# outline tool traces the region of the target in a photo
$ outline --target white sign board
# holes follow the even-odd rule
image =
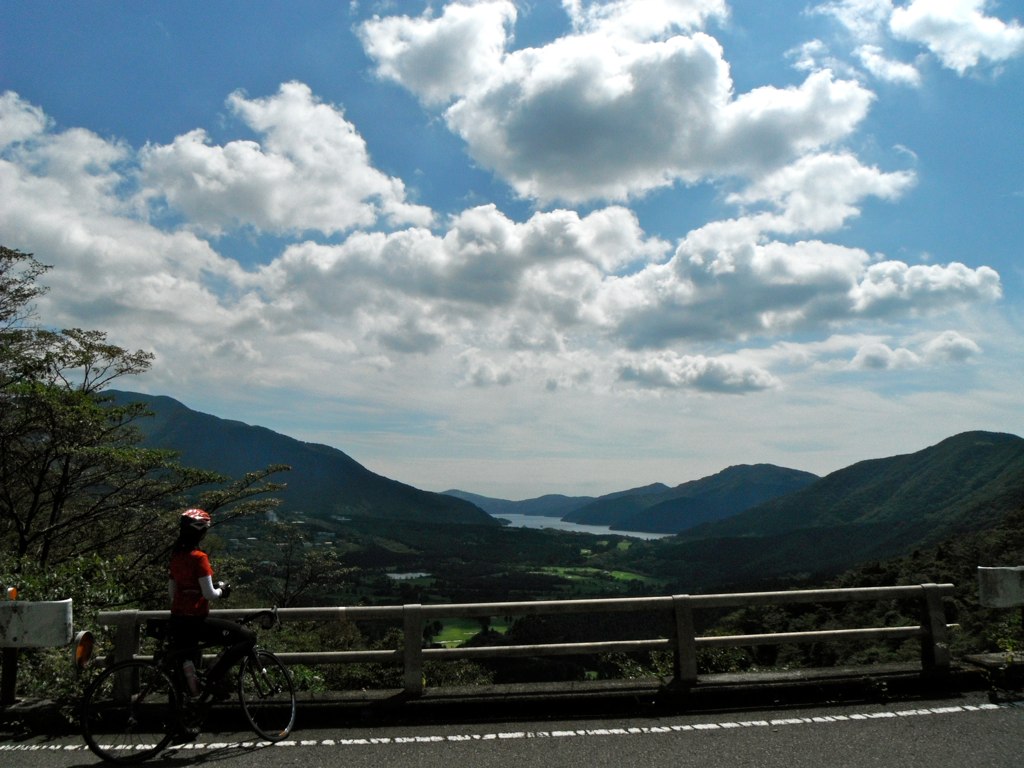
[[[55,647],[69,644],[73,640],[72,621],[72,599],[60,601],[0,601],[0,648],[24,648]]]
[[[979,589],[979,596],[981,604],[987,607],[1004,608],[1024,606],[1024,566],[1015,567],[978,567]]]

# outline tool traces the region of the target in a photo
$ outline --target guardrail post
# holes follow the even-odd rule
[[[423,658],[422,649],[424,625],[421,604],[408,604],[403,606],[404,658],[404,689],[406,694],[413,696],[420,696],[423,691]]]
[[[139,630],[137,620],[137,611],[133,610],[120,611],[115,615],[113,623],[114,631],[113,639],[114,645],[112,654],[114,663],[132,659],[139,649]],[[138,689],[138,680],[132,675],[119,673],[115,681],[114,696],[119,700],[125,700]]]
[[[115,663],[132,659],[139,649],[139,635],[137,619],[137,611],[127,610],[116,613],[113,624],[114,628],[114,642],[113,655]]]
[[[948,641],[945,608],[940,587],[936,583],[921,584],[923,592],[922,621],[923,636],[922,641],[922,667],[927,672],[948,672],[951,661]]]
[[[673,605],[675,640],[675,677],[673,681],[673,685],[680,688],[689,688],[697,683],[697,673],[695,631],[692,607],[692,602],[689,595],[673,595],[672,600]]]

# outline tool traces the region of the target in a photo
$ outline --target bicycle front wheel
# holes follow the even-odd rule
[[[177,728],[178,697],[171,679],[155,665],[144,661],[130,660],[113,665],[104,671],[86,688],[80,707],[80,723],[84,739],[91,750],[105,761],[125,764],[141,762],[156,755],[169,744]]]
[[[289,735],[294,725],[296,716],[296,698],[291,676],[282,662],[270,651],[258,650],[243,659],[240,668],[238,683],[239,700],[246,717],[253,729],[258,735],[271,742],[280,741]]]

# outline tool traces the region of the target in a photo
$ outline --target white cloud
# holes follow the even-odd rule
[[[930,340],[923,345],[924,358],[929,362],[934,364],[966,362],[982,353],[980,346],[974,341],[953,330],[948,330]]]
[[[813,8],[814,12],[830,15],[837,19],[856,39],[869,42],[878,42],[884,35],[884,31],[893,10],[892,0],[833,0]]]
[[[895,311],[925,312],[939,308],[980,301],[989,302],[998,300],[1003,295],[999,275],[989,267],[970,268],[960,263],[952,263],[946,266],[936,265],[908,265],[900,261],[886,261],[870,265],[851,293],[852,309],[858,314],[866,316],[883,316]]]
[[[829,72],[813,72],[802,85],[786,88],[767,86],[736,96],[720,43],[700,30],[653,39],[644,38],[671,28],[696,27],[710,16],[721,16],[723,8],[684,2],[652,2],[571,6],[582,29],[542,46],[486,55],[487,66],[467,66],[457,78],[429,79],[429,71],[403,65],[408,58],[433,49],[433,40],[451,26],[448,16],[374,21],[364,27],[363,37],[380,73],[401,83],[428,103],[437,103],[442,92],[456,99],[444,114],[450,128],[465,140],[471,157],[509,182],[520,195],[546,201],[621,200],[681,181],[691,182],[726,174],[759,173],[776,168],[805,153],[845,138],[865,116],[873,95],[853,81],[838,80]],[[472,13],[493,32],[507,21],[508,14],[485,14],[485,5],[460,8],[460,13]],[[401,34],[412,27],[420,34]]]
[[[429,14],[416,18],[401,16],[378,17],[362,25],[359,31],[365,50],[377,63],[377,72],[379,76],[401,83],[429,104],[441,104],[487,77],[500,66],[508,39],[510,27],[517,17],[516,5],[506,0],[472,4],[454,3],[446,5],[441,16],[436,18]]]
[[[0,228],[6,245],[34,251],[41,262],[58,266],[45,277],[51,292],[40,301],[41,313],[49,323],[60,326],[96,326],[108,331],[117,342],[170,354],[182,342],[199,349],[201,337],[223,333],[212,329],[232,324],[232,313],[208,285],[208,281],[232,281],[242,273],[237,263],[220,257],[206,242],[187,232],[165,233],[131,216],[131,210],[114,196],[112,180],[106,172],[100,185],[93,181],[87,156],[79,156],[76,164],[49,176],[41,166],[34,171],[0,159],[0,197],[6,201],[0,208]],[[63,134],[53,138],[60,145]]]
[[[882,81],[916,87],[921,84],[921,74],[915,66],[886,57],[881,47],[867,44],[857,48],[855,54],[868,72]]]
[[[835,334],[819,340],[796,343],[791,341],[776,342],[767,347],[744,349],[738,354],[749,363],[766,369],[786,372],[784,378],[809,372],[830,374],[832,383],[839,383],[846,374],[862,371],[874,371],[878,372],[931,370],[941,368],[948,370],[972,362],[984,353],[979,344],[958,331],[950,330],[938,332],[927,330],[913,332],[905,336],[895,333],[857,333]],[[898,323],[878,327],[894,329],[901,328]]]
[[[460,354],[458,358],[463,370],[463,379],[461,383],[476,387],[485,388],[496,386],[508,386],[514,382],[516,375],[512,368],[491,358],[479,350],[474,348]]]
[[[599,304],[607,332],[632,348],[664,348],[684,343],[721,342],[784,335],[799,331],[818,330],[865,319],[890,320],[944,312],[964,305],[997,301],[1002,291],[998,273],[987,267],[972,269],[961,264],[913,266],[897,261],[874,262],[865,251],[819,241],[784,242],[762,241],[759,218],[712,223],[689,234],[669,263],[649,266],[632,275],[603,281]]]
[[[450,124],[467,142],[474,157],[506,178],[522,196],[575,201],[597,198],[623,199],[683,180],[689,182],[730,173],[757,173],[776,168],[805,152],[841,139],[864,117],[871,96],[853,82],[835,81],[829,73],[813,73],[801,86],[783,89],[764,87],[732,99],[732,84],[719,46],[711,37],[702,34],[617,49],[581,39],[564,40],[543,50],[511,55],[501,87],[467,96],[446,112]]]
[[[905,370],[965,363],[981,354],[981,348],[977,343],[956,331],[946,331],[919,344],[916,351],[905,346],[894,348],[879,340],[869,342],[859,347],[847,367],[852,370],[874,370],[878,371]]]
[[[786,52],[786,57],[793,62],[793,67],[799,71],[810,72],[822,70],[839,71],[842,66],[841,62],[833,56],[827,45],[819,39],[814,39],[805,42]]]
[[[0,154],[0,228],[15,246],[22,241],[61,256],[48,313],[110,330],[121,344],[157,349],[164,381],[235,378],[265,386],[305,386],[327,393],[342,379],[370,394],[400,401],[401,382],[415,379],[432,388],[514,386],[549,391],[572,388],[609,392],[629,389],[735,393],[765,392],[783,386],[774,366],[793,366],[805,341],[778,357],[726,352],[738,340],[770,340],[801,332],[811,337],[860,323],[899,321],[999,298],[1002,286],[994,270],[957,264],[917,266],[871,257],[862,250],[815,240],[784,242],[777,237],[836,229],[856,215],[864,198],[895,199],[913,183],[913,175],[867,167],[847,152],[811,154],[761,177],[726,200],[755,210],[694,229],[675,247],[644,232],[635,213],[618,205],[583,214],[563,209],[536,212],[524,221],[515,221],[491,204],[454,214],[437,232],[419,225],[387,231],[352,231],[335,244],[291,241],[272,262],[248,272],[194,232],[238,226],[296,227],[300,214],[311,227],[315,214],[273,197],[252,199],[245,219],[231,213],[232,195],[255,186],[276,168],[295,195],[293,174],[327,157],[355,157],[373,177],[355,131],[338,112],[293,83],[267,100],[233,96],[234,109],[264,138],[261,145],[199,143],[204,162],[189,166],[179,142],[138,151],[79,129],[55,131],[41,111],[15,98],[5,103],[16,134],[25,138]],[[125,192],[141,163],[146,179],[156,179],[154,155],[163,151],[161,171],[193,167],[204,184],[225,177],[231,182],[193,197],[184,186],[167,195],[187,218],[179,232],[165,232],[152,225]],[[915,359],[932,364],[965,360],[980,352],[973,341],[952,330],[914,348]],[[909,346],[878,339],[855,358],[859,366],[907,367]],[[329,190],[329,181],[313,174],[314,186]],[[347,186],[340,194],[350,202],[359,197]],[[192,211],[202,198],[208,209]]]
[[[74,128],[60,132],[51,131],[52,123],[39,108],[23,100],[16,94],[9,92],[0,97],[0,161],[6,160],[4,168],[10,182],[15,178],[31,187],[29,194],[50,199],[51,206],[67,205],[91,209],[95,212],[130,212],[132,207],[117,197],[117,188],[123,181],[121,166],[129,159],[130,149],[121,143],[105,140],[88,130]],[[27,202],[6,196],[5,205],[18,206]],[[43,210],[42,215],[54,215]]]
[[[563,0],[563,4],[577,29],[592,32],[608,32],[612,34],[642,39],[658,36],[673,29],[690,30],[701,28],[708,20],[728,18],[728,10],[725,0],[620,0],[589,2],[582,0]]]
[[[148,145],[140,155],[144,198],[162,201],[187,216],[191,225],[214,234],[243,225],[269,232],[318,230],[328,234],[374,225],[381,216],[395,223],[430,224],[430,210],[406,202],[404,184],[372,168],[364,140],[339,109],[319,102],[304,83],[285,83],[273,97],[251,100],[236,91],[228,100],[229,107],[246,125],[264,136],[264,143],[238,140],[219,146],[211,144],[205,131],[199,128],[176,138],[170,145]]]
[[[908,349],[902,348],[894,349],[883,343],[873,343],[860,348],[856,355],[850,363],[850,367],[857,370],[897,370],[917,367],[920,363],[920,357]]]
[[[568,37],[544,47],[511,53],[501,71],[483,87],[469,92],[446,112],[448,123],[466,142],[474,159],[497,172],[525,196],[572,201],[601,197],[617,199],[669,184],[677,177],[699,178],[714,132],[714,118],[727,101],[731,85],[718,43],[703,34],[691,38],[677,37],[665,42],[640,44],[581,36]]]
[[[9,91],[0,93],[0,151],[13,144],[26,141],[43,133],[48,124],[45,114],[42,109],[26,102],[16,93]]]
[[[897,40],[923,45],[946,67],[962,75],[968,70],[986,63],[998,64],[1024,54],[1024,30],[1016,20],[1006,22],[985,12],[998,5],[990,0],[914,0],[898,6],[889,0],[835,0],[815,7],[813,11],[834,16],[861,44],[854,53],[872,75],[888,81],[916,86],[920,81],[920,74],[914,65],[899,61],[885,54],[884,47],[890,35]]]
[[[603,297],[614,332],[630,347],[662,348],[686,342],[719,342],[790,333],[795,330],[817,327],[852,316],[848,296],[869,257],[862,251],[814,241],[789,244],[778,242],[762,243],[746,238],[749,222],[739,221],[710,225],[687,236],[668,265],[651,267],[610,284]]]
[[[720,358],[708,358],[702,355],[692,356],[666,352],[634,362],[621,365],[619,369],[619,379],[645,388],[660,389],[694,389],[699,391],[729,394],[741,394],[773,388],[779,385],[779,381],[767,370],[733,360]]]
[[[871,196],[886,200],[898,199],[915,181],[914,174],[909,172],[885,173],[875,167],[865,167],[850,153],[824,153],[807,156],[752,183],[744,191],[732,194],[727,198],[728,202],[744,205],[762,202],[772,204],[778,212],[775,217],[763,221],[762,227],[779,233],[820,232],[835,230],[860,213],[859,205],[864,198]]]
[[[890,19],[890,29],[896,38],[924,44],[947,67],[961,74],[985,62],[996,64],[1024,54],[1024,30],[1017,21],[1006,22],[984,13],[991,4],[988,0],[913,0],[907,6],[895,8]]]
[[[525,222],[515,223],[490,205],[468,210],[452,218],[444,234],[436,235],[424,229],[408,229],[392,233],[354,234],[337,247],[305,243],[289,247],[281,258],[260,270],[252,279],[293,324],[307,313],[311,318],[344,317],[352,322],[351,330],[364,338],[379,336],[382,321],[390,334],[398,327],[421,334],[426,327],[436,328],[428,336],[437,342],[441,336],[463,338],[465,343],[478,344],[483,338],[498,345],[551,348],[556,337],[568,328],[588,322],[589,305],[605,274],[630,261],[643,263],[663,257],[668,245],[644,236],[633,214],[621,208],[602,209],[583,217],[569,210],[538,213]],[[444,334],[436,330],[443,317]]]
[[[63,300],[91,317],[103,311],[102,302],[124,280],[143,279],[141,296],[131,293],[117,297],[117,305],[151,307],[157,312],[176,301],[170,293],[161,293],[161,288],[182,288],[168,273],[241,274],[235,263],[218,257],[208,244],[186,233],[166,233],[151,227],[129,199],[123,198],[123,188],[129,186],[133,156],[131,149],[121,142],[106,140],[79,127],[57,132],[41,110],[15,96],[5,101],[6,110],[0,116],[0,133],[14,134],[13,125],[21,137],[0,155],[0,228],[9,247],[22,247],[21,243],[38,243],[42,262],[59,255],[62,268],[46,275],[55,285],[72,287]],[[34,124],[38,130],[30,131],[17,127]]]

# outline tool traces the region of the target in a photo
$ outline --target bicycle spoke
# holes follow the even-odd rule
[[[238,690],[240,703],[247,718],[256,733],[269,741],[278,741],[288,736],[294,724],[296,712],[295,694],[290,674],[278,658],[268,651],[260,650],[243,660],[239,673]]]
[[[121,763],[141,762],[160,752],[170,741],[177,728],[177,695],[170,679],[154,665],[140,661],[129,661],[115,665],[101,673],[88,687],[81,703],[80,718],[84,740],[93,752],[108,762]]]

